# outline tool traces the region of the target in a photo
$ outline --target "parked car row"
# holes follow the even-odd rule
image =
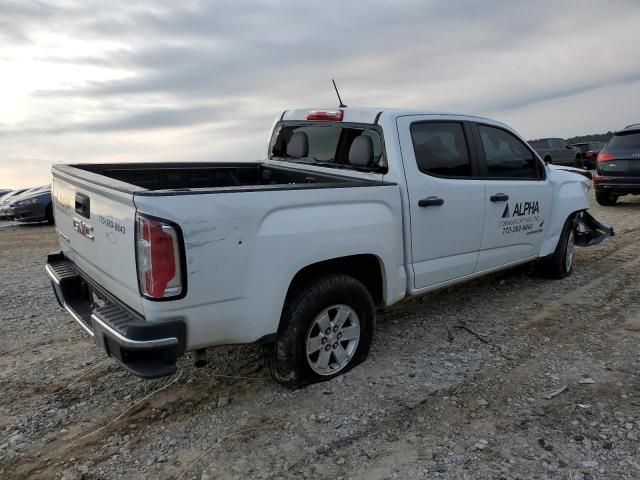
[[[582,142],[571,145],[561,138],[545,138],[527,141],[530,145],[547,164],[568,165],[585,170],[597,170],[593,179],[597,202],[604,206],[611,206],[616,204],[619,197],[632,194],[640,195],[640,124],[632,124],[617,132],[613,136],[607,143],[601,142]]]
[[[47,185],[25,189],[21,189],[10,191],[0,196],[0,219],[10,219],[23,222],[46,222],[53,224],[53,216],[51,190],[51,185]]]

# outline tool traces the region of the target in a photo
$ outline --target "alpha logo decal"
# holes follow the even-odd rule
[[[539,215],[540,211],[539,201],[534,200],[532,201],[518,202],[511,205],[507,203],[502,213],[501,218],[497,220],[498,231],[501,231],[502,235],[521,234],[531,235],[543,232],[544,219]]]
[[[528,202],[520,202],[516,203],[511,214],[508,202],[502,214],[502,218],[519,217],[529,215],[534,215],[539,213],[539,201],[532,201]]]
[[[509,216],[509,206],[508,202],[505,206],[505,208],[502,215],[502,218],[508,218]]]

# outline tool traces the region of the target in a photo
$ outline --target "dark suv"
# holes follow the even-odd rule
[[[584,142],[582,143],[575,143],[572,145],[580,150],[580,160],[576,160],[576,168],[596,169],[596,160],[597,156],[605,144],[602,142]]]
[[[640,124],[633,124],[615,133],[598,155],[597,160],[597,174],[594,178],[594,183],[597,203],[604,206],[610,206],[615,204],[619,196],[630,194],[640,195]]]

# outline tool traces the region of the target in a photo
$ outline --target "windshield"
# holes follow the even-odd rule
[[[382,172],[386,171],[381,137],[377,125],[344,123],[340,122],[284,122],[276,125],[270,145],[269,158],[286,161],[321,165],[337,168],[343,168],[367,171]]]

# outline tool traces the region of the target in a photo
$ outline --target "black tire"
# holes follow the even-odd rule
[[[554,253],[540,260],[538,266],[538,273],[543,277],[555,279],[560,279],[570,275],[573,269],[575,254],[575,217],[572,215],[566,220],[559,240]],[[570,261],[566,260],[569,255],[573,256]]]
[[[597,203],[603,206],[614,206],[617,202],[618,196],[614,195],[604,192],[600,191],[596,191],[595,195]]]
[[[576,157],[574,160],[574,165],[572,165],[576,168],[584,169],[585,167],[583,162],[580,156],[576,156]]]
[[[544,158],[544,162],[547,164],[553,164],[551,157],[547,156]]]
[[[343,274],[330,274],[318,278],[296,293],[284,307],[276,340],[266,348],[266,358],[272,378],[287,388],[295,389],[314,383],[328,380],[346,372],[367,358],[375,327],[375,310],[372,298],[368,290],[358,280]],[[347,364],[334,374],[319,374],[312,369],[307,353],[307,338],[317,317],[326,309],[335,305],[346,305],[356,313],[360,328],[360,335],[356,348]]]
[[[54,223],[54,218],[51,204],[50,204],[46,207],[45,218],[46,220],[49,225],[53,225]]]

